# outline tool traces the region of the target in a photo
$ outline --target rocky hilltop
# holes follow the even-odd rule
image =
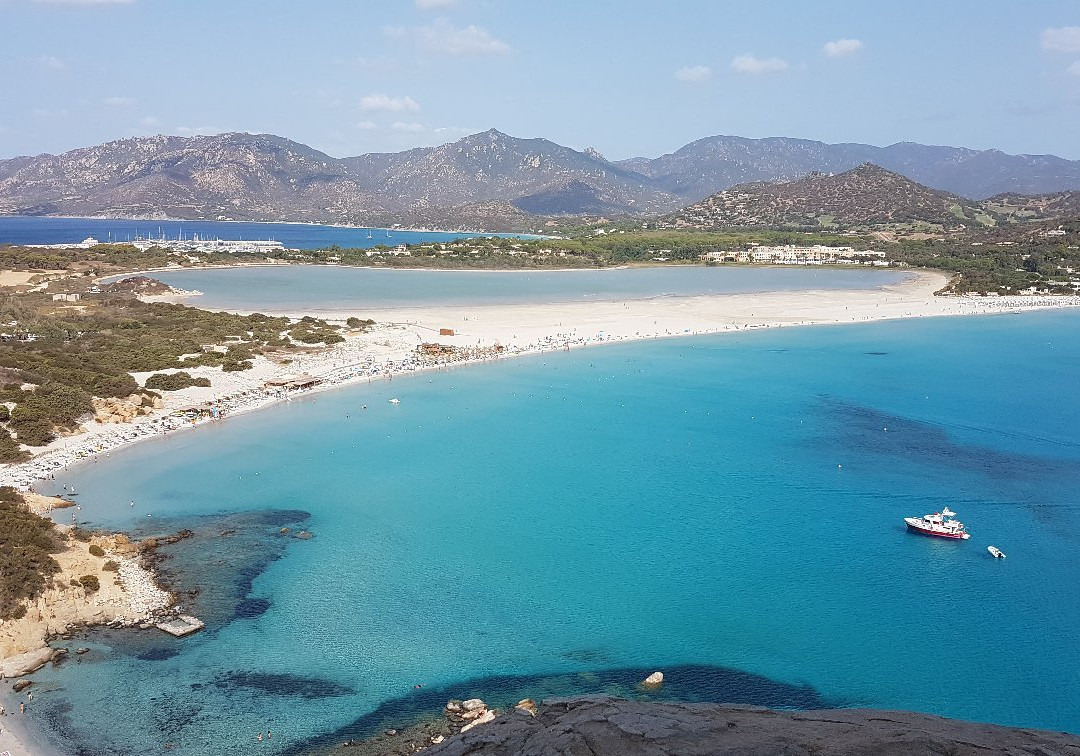
[[[923,186],[901,175],[872,164],[865,164],[836,175],[813,174],[790,182],[756,183],[744,184],[722,191],[661,220],[660,227],[708,229],[757,227],[762,228],[841,228],[911,224],[929,224],[952,228],[961,225],[990,225],[995,221],[982,205],[945,192]]]
[[[270,135],[228,134],[188,138],[162,136],[121,140],[62,154],[0,161],[0,213],[36,215],[99,215],[136,217],[227,218],[251,220],[336,220],[387,209],[379,198],[350,177],[340,161],[296,142]]]
[[[372,154],[343,160],[351,175],[361,177],[362,184],[395,208],[450,207],[494,200],[506,200],[523,210],[540,214],[575,213],[592,211],[649,213],[677,207],[681,199],[654,186],[650,179],[605,160],[596,150],[577,151],[543,139],[519,139],[493,129],[434,148],[422,148],[394,154]]]
[[[959,756],[996,753],[1080,755],[1080,738],[1062,733],[986,725],[909,712],[850,709],[794,712],[735,705],[656,703],[600,697],[546,700],[532,712],[523,707],[423,750],[432,756],[502,756],[558,754],[565,756],[622,756],[750,754],[757,756],[795,756],[827,753],[837,756],[870,754],[895,755],[949,754]]]
[[[1080,190],[1080,161],[904,143],[883,148],[856,144],[833,144],[785,138],[752,139],[718,136],[699,140],[663,157],[610,161],[594,149],[575,150],[544,139],[520,139],[492,129],[439,147],[338,158],[278,136],[235,133],[187,138],[163,136],[126,139],[64,153],[0,160],[0,214],[306,221],[371,225],[398,223],[466,227],[538,227],[547,216],[654,215],[666,213],[735,186],[758,182],[790,182],[813,172],[841,175],[868,161],[931,188],[965,197]]]

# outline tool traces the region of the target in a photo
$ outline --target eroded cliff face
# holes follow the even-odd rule
[[[974,723],[911,712],[852,709],[809,711],[781,711],[734,705],[659,703],[596,697],[546,700],[531,713],[526,709],[516,710],[424,749],[423,753],[437,756],[545,754],[613,756],[751,754],[758,756],[816,754],[846,755],[969,754],[1080,754],[1080,738],[1069,734]],[[384,738],[389,753],[394,738]]]

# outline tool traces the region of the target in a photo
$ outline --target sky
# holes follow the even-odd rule
[[[592,146],[610,159],[661,155],[699,138],[719,134],[752,137],[781,136],[883,145],[906,141],[1080,159],[1080,3],[1076,0],[874,0],[755,0],[290,0],[0,0],[0,158],[60,152],[117,139],[158,134],[190,135],[237,131],[278,134],[339,157],[441,144],[491,127],[518,137],[542,137],[578,149]]]

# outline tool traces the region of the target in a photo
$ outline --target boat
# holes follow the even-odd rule
[[[928,514],[920,518],[914,517],[908,517],[904,518],[908,528],[925,535],[954,539],[967,539],[971,537],[966,531],[963,524],[953,518],[957,515],[946,507],[940,513]]]
[[[400,400],[396,398],[393,398],[389,400],[390,403],[395,404],[400,404]]]
[[[992,556],[999,559],[1004,559],[1006,556],[1001,550],[991,544],[987,549]]]

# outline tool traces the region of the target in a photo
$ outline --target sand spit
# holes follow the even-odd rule
[[[221,417],[257,409],[290,398],[297,393],[266,389],[267,381],[305,374],[321,379],[320,386],[304,393],[457,364],[640,339],[737,332],[762,328],[858,323],[892,319],[1022,312],[1039,309],[1080,307],[1080,296],[934,296],[948,281],[942,273],[918,271],[902,282],[868,290],[809,290],[568,303],[388,308],[363,313],[379,324],[366,332],[351,332],[343,343],[309,350],[280,361],[257,357],[251,370],[229,373],[211,367],[185,368],[190,374],[209,378],[212,386],[165,393],[163,406],[128,423],[86,423],[80,431],[36,450],[32,460],[0,469],[0,484],[27,490],[36,482],[52,478],[72,465],[106,456],[117,447],[214,420],[206,418],[191,420],[175,413],[186,406],[212,402]],[[431,357],[417,354],[421,343],[438,343],[456,348],[453,354]],[[315,315],[340,322],[356,312],[275,312],[293,317]],[[151,373],[134,373],[140,383]]]

